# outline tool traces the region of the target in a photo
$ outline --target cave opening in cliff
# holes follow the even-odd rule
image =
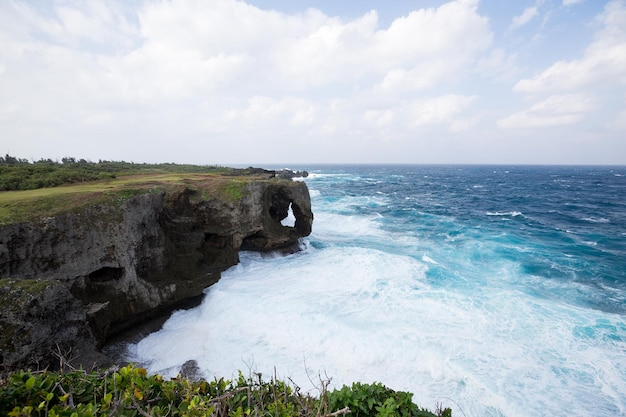
[[[281,220],[281,224],[284,226],[290,227],[294,227],[295,225],[296,220],[292,207],[292,203],[290,203],[288,209],[287,217]]]
[[[90,273],[88,277],[91,282],[105,282],[115,280],[119,280],[123,276],[124,272],[124,268],[118,267],[104,267]]]

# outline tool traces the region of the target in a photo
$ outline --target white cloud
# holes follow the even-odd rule
[[[120,113],[132,108],[136,114],[156,114],[170,110],[173,103],[189,106],[189,113],[219,112],[245,115],[246,120],[276,119],[276,112],[286,115],[292,105],[298,110],[289,117],[290,124],[307,125],[319,115],[320,104],[336,98],[361,101],[363,92],[371,92],[368,100],[394,100],[395,96],[451,84],[466,76],[466,68],[474,64],[493,41],[487,19],[477,14],[477,2],[473,0],[450,1],[437,8],[417,10],[397,19],[387,28],[379,28],[377,13],[373,11],[349,21],[327,16],[314,8],[296,16],[263,10],[240,1],[222,0],[207,2],[192,0],[175,0],[167,2],[148,2],[135,11],[135,17],[119,3],[52,3],[45,13],[27,3],[9,3],[2,6],[9,29],[3,30],[2,82],[7,93],[2,101],[22,111],[40,115],[40,119],[59,122],[68,117],[104,125],[120,120]],[[364,110],[359,103],[345,105],[342,118],[357,126]],[[264,112],[253,106],[260,96],[269,98]],[[317,97],[324,102],[294,101],[297,95]]]
[[[615,131],[626,131],[626,95],[625,93],[623,100],[622,108],[617,113],[611,121],[607,123],[606,127],[610,130]]]
[[[314,105],[307,100],[294,97],[285,97],[281,99],[275,99],[271,97],[255,96],[248,99],[248,107],[242,112],[230,112],[230,119],[236,123],[245,123],[254,126],[265,124],[274,125],[279,128],[287,126],[303,126],[310,125],[315,120],[316,110]]]
[[[612,121],[607,124],[607,128],[611,130],[620,131],[626,131],[626,109],[624,109],[619,112]]]
[[[477,63],[474,69],[475,72],[485,77],[492,78],[499,80],[506,80],[510,82],[514,79],[519,70],[517,67],[517,56],[514,54],[508,54],[503,48],[494,48],[486,55],[481,58]]]
[[[108,5],[98,2],[89,2],[84,4],[82,9],[79,9],[67,6],[60,6],[56,8],[56,15],[62,28],[54,25],[55,30],[51,34],[56,35],[58,39],[77,46],[86,41],[102,44],[113,41],[123,41],[124,37],[119,33],[134,34],[134,31],[117,8],[115,4]]]
[[[584,0],[563,0],[563,3],[561,3],[565,6],[568,6],[578,4],[582,2]]]
[[[380,128],[390,125],[393,121],[395,117],[395,112],[389,108],[384,110],[367,110],[363,116],[363,125],[367,127]]]
[[[86,125],[101,126],[109,124],[113,121],[113,116],[111,112],[102,111],[104,112],[99,112],[88,115],[85,117],[84,122]]]
[[[445,4],[437,9],[424,9],[414,12],[403,18],[396,19],[388,30],[376,32],[374,48],[370,55],[384,64],[384,77],[377,87],[381,92],[397,92],[430,88],[451,80],[462,78],[468,66],[472,66],[481,55],[492,44],[492,35],[488,28],[488,20],[476,14],[476,2],[460,1]]]
[[[410,116],[413,125],[417,126],[437,124],[448,124],[452,123],[457,115],[468,107],[471,103],[475,101],[476,97],[456,95],[446,95],[441,97],[421,99],[416,100],[411,103]]]
[[[301,15],[288,15],[260,9],[240,1],[220,0],[212,2],[174,0],[170,2],[147,3],[137,12],[138,26],[133,28],[114,3],[86,3],[81,5],[53,7],[48,16],[43,16],[26,4],[18,3],[14,11],[29,30],[22,37],[33,39],[33,34],[42,33],[47,37],[29,46],[46,57],[54,47],[63,50],[68,70],[76,60],[91,60],[90,73],[119,96],[144,100],[160,96],[178,98],[219,89],[231,93],[257,93],[264,90],[286,94],[362,81],[366,87],[377,80],[386,90],[431,88],[458,78],[466,66],[472,64],[491,43],[488,21],[477,14],[475,1],[458,1],[447,3],[436,9],[423,9],[397,19],[387,28],[379,28],[377,14],[373,11],[351,21],[329,17],[313,8]],[[115,51],[85,50],[85,45],[97,42],[124,46]],[[71,70],[67,72],[68,81],[74,78]],[[134,41],[135,47],[126,49]]]
[[[511,29],[517,29],[523,26],[531,21],[534,17],[538,15],[538,11],[537,7],[529,7],[524,10],[521,15],[514,17],[511,23]]]
[[[37,43],[38,41],[79,50],[91,50],[95,48],[109,52],[112,44],[118,49],[131,48],[135,43],[139,34],[136,27],[125,13],[122,3],[110,2],[84,2],[71,4],[67,2],[45,2],[36,7],[23,2],[5,2],[1,11],[5,18],[4,22],[13,33],[23,36],[22,40],[30,42],[31,46]]]
[[[594,42],[587,47],[582,58],[568,61],[558,61],[532,78],[520,80],[514,87],[514,91],[529,93],[568,91],[598,85],[626,85],[626,7],[623,1],[616,1],[608,3],[603,14],[600,19],[603,27],[596,35]]]
[[[427,89],[437,85],[449,70],[449,67],[445,66],[444,62],[439,63],[431,61],[410,69],[400,68],[396,68],[389,70],[380,83],[376,86],[376,90],[383,93],[395,93],[410,92],[417,90]]]
[[[544,100],[533,105],[527,110],[509,116],[498,121],[498,127],[506,129],[533,128],[570,125],[581,121],[594,107],[592,101],[589,97],[582,95],[553,95]]]

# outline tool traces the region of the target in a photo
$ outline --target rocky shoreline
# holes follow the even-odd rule
[[[0,355],[3,370],[55,368],[61,355],[74,366],[88,368],[107,365],[111,359],[101,353],[101,347],[117,335],[155,319],[166,317],[172,310],[197,305],[202,299],[203,290],[219,280],[221,272],[238,263],[239,250],[265,251],[289,248],[311,232],[313,217],[308,189],[304,182],[279,178],[275,175],[260,176],[253,173],[253,177],[197,178],[182,184],[150,184],[143,192],[113,204],[100,204],[30,222],[0,226]],[[293,226],[282,225],[290,210],[296,219]]]

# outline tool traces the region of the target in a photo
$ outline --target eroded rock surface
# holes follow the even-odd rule
[[[15,365],[26,366],[42,369],[47,368],[54,369],[61,365],[60,360],[83,364],[87,367],[97,364],[105,364],[108,359],[97,351],[95,339],[86,323],[86,314],[82,303],[72,295],[66,286],[55,280],[22,280],[2,279],[0,283],[0,297],[3,301],[0,317],[0,361],[5,369]]]
[[[313,218],[308,190],[305,183],[274,179],[230,180],[224,192],[215,193],[215,183],[197,183],[154,189],[116,204],[101,205],[25,224],[14,224],[0,227],[0,278],[0,302],[14,290],[16,281],[46,284],[29,286],[37,289],[29,302],[38,306],[25,309],[32,312],[20,315],[18,310],[0,308],[0,332],[9,329],[0,341],[0,355],[6,368],[40,365],[50,360],[50,349],[61,343],[61,349],[72,350],[79,355],[101,345],[110,337],[150,318],[181,306],[200,302],[204,289],[218,281],[221,272],[237,263],[239,250],[274,250],[296,244],[300,238],[310,234]],[[291,209],[296,219],[294,227],[281,225]]]

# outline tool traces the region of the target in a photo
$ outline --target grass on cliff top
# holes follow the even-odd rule
[[[6,155],[5,157],[0,156],[0,191],[8,191],[29,190],[52,187],[70,184],[78,184],[91,181],[110,179],[122,176],[141,174],[180,173],[220,173],[225,174],[236,172],[236,169],[224,167],[176,164],[167,163],[161,164],[138,164],[122,161],[104,161],[94,162],[68,157],[59,162],[50,160],[30,161]]]
[[[183,186],[200,190],[201,198],[219,197],[229,201],[239,200],[243,197],[244,183],[259,177],[253,176],[238,176],[222,175],[215,173],[192,173],[184,172],[178,173],[170,172],[133,175],[106,180],[95,181],[71,185],[22,191],[6,191],[0,192],[0,225],[33,221],[40,218],[51,217],[64,213],[74,211],[89,206],[100,204],[118,204],[127,199],[137,195],[160,191],[175,186]]]

